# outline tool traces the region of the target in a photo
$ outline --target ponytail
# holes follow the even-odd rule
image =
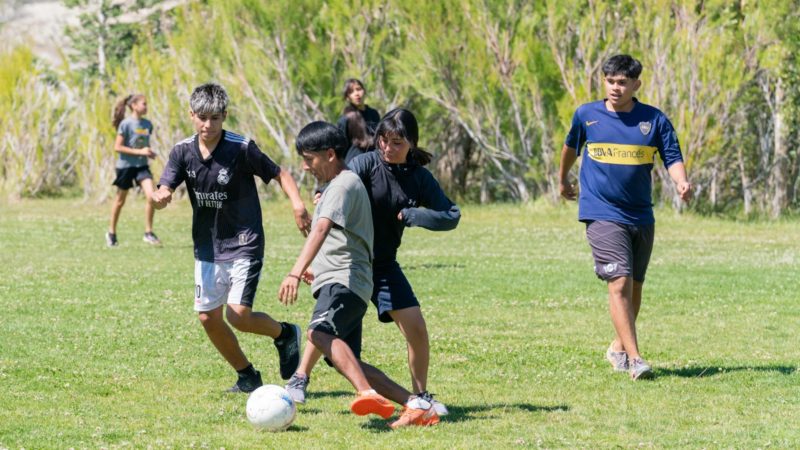
[[[432,161],[433,155],[425,150],[418,148],[414,148],[410,150],[410,156],[415,162],[421,166],[424,166],[428,164]]]
[[[115,106],[112,113],[112,125],[116,130],[119,125],[125,117],[125,108],[128,107],[130,108],[134,101],[143,96],[143,94],[130,94],[119,101]]]
[[[411,147],[409,153],[410,158],[418,164],[422,166],[426,165],[432,161],[433,155],[417,146],[419,134],[417,121],[414,115],[408,110],[401,108],[397,108],[384,115],[375,132],[376,146],[377,148],[377,139],[382,136],[396,135],[404,139],[409,142]]]

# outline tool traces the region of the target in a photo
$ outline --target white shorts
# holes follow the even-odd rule
[[[238,259],[233,261],[217,263],[195,260],[195,289],[194,310],[200,312],[211,311],[225,304],[234,304],[247,306],[252,308],[262,266],[262,260]]]

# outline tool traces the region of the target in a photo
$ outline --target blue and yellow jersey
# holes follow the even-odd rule
[[[566,146],[576,149],[578,155],[583,154],[580,173],[579,221],[604,220],[636,225],[652,224],[655,220],[652,209],[652,183],[651,174],[656,153],[667,167],[683,160],[675,130],[666,116],[657,108],[641,103],[634,99],[634,108],[629,112],[613,112],[606,109],[604,100],[584,104],[577,109],[573,116],[571,128],[565,142]]]

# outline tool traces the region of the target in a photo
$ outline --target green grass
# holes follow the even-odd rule
[[[595,278],[589,251],[573,205],[559,209],[542,206],[465,206],[460,228],[447,234],[408,229],[399,258],[423,305],[432,338],[431,388],[452,412],[438,427],[390,432],[384,421],[352,416],[347,409],[353,391],[349,383],[322,364],[313,375],[309,400],[288,432],[274,434],[255,432],[244,417],[245,396],[220,393],[234,381],[234,374],[207,340],[192,310],[193,268],[189,205],[185,198],[156,215],[156,230],[166,245],[159,249],[141,243],[143,203],[134,198],[123,209],[117,249],[106,249],[103,240],[109,208],[67,200],[44,200],[0,205],[0,417],[0,448],[189,448],[376,448],[645,447],[740,448],[800,446],[800,344],[800,227],[797,222],[738,223],[657,211],[656,244],[648,276],[639,328],[642,352],[656,368],[656,380],[638,383],[611,371],[602,355],[612,336],[604,284]],[[285,203],[266,203],[265,220],[268,248],[256,306],[280,319],[306,324],[314,303],[305,289],[297,306],[286,308],[277,303],[276,288],[303,245]],[[365,321],[364,357],[405,385],[409,384],[403,340],[394,326],[378,324],[372,306]],[[283,384],[277,373],[277,358],[270,339],[239,333],[242,347],[271,384]]]

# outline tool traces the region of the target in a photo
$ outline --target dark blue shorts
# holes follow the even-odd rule
[[[332,283],[321,286],[314,294],[316,303],[308,329],[332,335],[341,339],[350,347],[356,358],[360,360],[362,335],[362,321],[367,309],[367,304],[360,297],[343,285],[338,283]],[[332,366],[331,362],[326,356],[325,360],[328,365]]]
[[[373,266],[373,278],[374,286],[371,300],[378,310],[378,317],[381,322],[388,323],[393,321],[388,311],[391,311],[420,306],[418,301],[414,294],[411,286],[397,262],[393,261],[392,263],[384,266]]]
[[[142,166],[140,167],[132,167],[119,169],[116,169],[116,178],[112,184],[123,190],[127,190],[133,187],[134,183],[138,186],[143,179],[152,179],[153,177],[149,169],[149,166]]]

